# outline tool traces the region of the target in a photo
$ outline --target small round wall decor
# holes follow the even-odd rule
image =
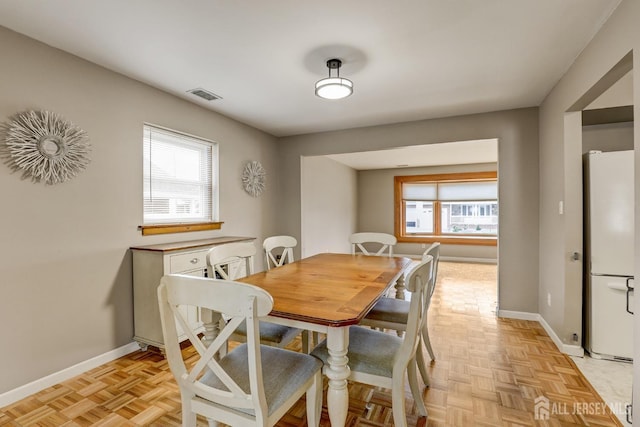
[[[85,169],[90,160],[87,156],[91,150],[86,132],[55,113],[47,111],[36,111],[30,110],[16,115],[4,126],[7,162],[12,169],[23,171],[22,179],[29,177],[36,182],[43,182],[50,185],[61,183],[74,177],[80,172]]]
[[[246,163],[242,176],[243,187],[247,193],[254,197],[260,196],[264,190],[266,173],[260,162],[256,161]]]

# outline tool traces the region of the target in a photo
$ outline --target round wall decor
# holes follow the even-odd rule
[[[266,173],[260,162],[256,161],[246,163],[242,176],[243,187],[247,193],[254,197],[260,196],[264,190],[265,184]]]
[[[43,182],[51,185],[64,182],[74,177],[80,172],[85,169],[90,160],[87,156],[90,151],[90,147],[86,132],[53,112],[32,110],[17,114],[5,126],[6,135],[5,140],[7,155],[7,162],[12,169],[23,171],[22,179],[29,177],[36,182]]]

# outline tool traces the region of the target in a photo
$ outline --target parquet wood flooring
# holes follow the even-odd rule
[[[491,265],[441,262],[440,266],[438,282],[429,315],[430,334],[437,361],[430,363],[431,387],[423,390],[423,398],[429,412],[428,420],[417,416],[407,387],[408,425],[432,426],[621,426],[568,356],[559,352],[542,327],[537,322],[495,318],[497,268]],[[180,392],[162,355],[151,351],[138,351],[0,409],[0,426],[180,426]],[[350,402],[347,426],[392,426],[391,397],[389,391],[352,383],[349,388]],[[277,425],[281,427],[305,426],[305,404],[301,399]],[[550,418],[544,420],[536,419],[535,402],[539,397]],[[325,406],[322,415],[321,426],[330,426]],[[192,347],[185,347],[186,356],[193,353]],[[198,419],[198,425],[207,425],[204,419]],[[299,349],[300,341],[292,345]]]

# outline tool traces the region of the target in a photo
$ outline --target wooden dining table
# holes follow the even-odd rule
[[[332,426],[345,426],[349,402],[347,382],[350,373],[348,362],[349,327],[359,323],[377,301],[394,285],[397,297],[404,294],[404,271],[412,264],[409,258],[326,253],[322,253],[274,269],[254,274],[237,280],[261,287],[270,293],[274,301],[273,309],[266,320],[276,323],[326,334],[329,359],[323,371],[328,378],[327,407]]]

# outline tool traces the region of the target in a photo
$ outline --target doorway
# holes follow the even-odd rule
[[[348,236],[355,231],[375,231],[394,234],[394,176],[498,171],[498,139],[493,139],[477,140],[431,144],[365,152],[315,156],[305,156],[301,158],[301,248],[302,258],[322,252],[349,252]],[[446,260],[498,264],[498,246],[466,245],[442,245],[441,256]],[[419,257],[429,244],[411,243],[398,243],[393,254]],[[496,285],[496,302],[500,285]]]
[[[565,197],[574,197],[568,202],[584,206],[583,210],[571,213],[567,220],[571,221],[567,243],[570,250],[579,255],[571,258],[566,267],[566,298],[580,298],[583,310],[564,313],[572,324],[581,326],[582,334],[578,343],[585,348],[585,358],[573,358],[585,376],[606,401],[619,406],[613,409],[623,425],[627,425],[625,407],[631,400],[631,381],[633,368],[630,362],[633,355],[633,316],[626,312],[629,293],[623,286],[616,286],[614,282],[626,280],[618,278],[617,265],[609,267],[612,271],[602,273],[598,270],[605,267],[600,260],[607,258],[598,255],[597,250],[612,252],[625,246],[610,234],[605,226],[599,225],[595,218],[611,218],[611,224],[615,223],[619,234],[627,236],[626,252],[634,250],[633,211],[634,137],[632,55],[630,52],[576,102],[565,115],[565,159],[567,170],[582,171],[584,162],[584,180],[582,173],[572,173],[573,177],[567,179]],[[597,194],[608,196],[622,192],[623,187],[629,188],[624,197],[627,208],[606,201]],[[613,159],[608,173],[597,175],[594,164],[606,165],[606,158]],[[622,182],[614,182],[613,177],[626,167],[630,170]],[[630,219],[625,230],[621,230],[623,212],[627,212]],[[633,256],[630,256],[626,275],[633,275]],[[604,324],[609,319],[618,319],[608,326]],[[594,210],[604,214],[593,214]],[[599,193],[597,187],[603,187]],[[599,197],[600,203],[594,200]]]

